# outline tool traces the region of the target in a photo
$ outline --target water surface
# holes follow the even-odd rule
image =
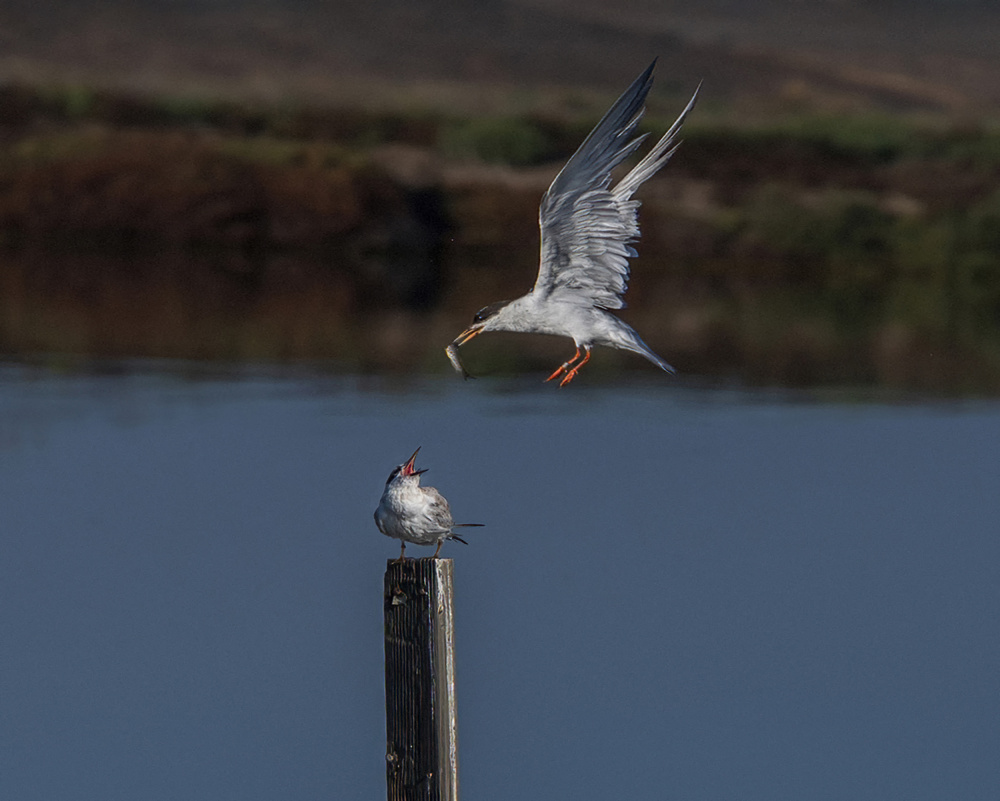
[[[21,799],[311,799],[380,797],[384,792],[384,723],[381,624],[381,573],[398,546],[378,533],[371,518],[388,472],[420,445],[426,482],[443,490],[459,520],[487,524],[443,552],[455,559],[461,785],[464,796],[479,799],[621,798],[748,799],[993,799],[1000,784],[995,751],[1000,735],[997,453],[1000,449],[1000,406],[994,404],[825,400],[799,395],[692,388],[660,377],[618,388],[579,383],[564,391],[535,381],[386,380],[287,372],[188,378],[175,371],[75,377],[9,367],[0,380],[0,797]]]

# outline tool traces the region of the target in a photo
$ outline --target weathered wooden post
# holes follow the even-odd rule
[[[387,749],[386,753],[387,801],[458,801],[457,748],[457,729],[455,699],[454,632],[452,577],[452,559],[423,558],[388,562],[384,580],[384,610]]]

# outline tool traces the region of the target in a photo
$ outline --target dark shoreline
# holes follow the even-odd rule
[[[225,359],[338,359],[347,364],[415,369],[438,365],[438,347],[379,347],[380,328],[368,321],[415,315],[435,320],[442,340],[485,302],[520,294],[532,283],[537,256],[537,200],[581,135],[580,121],[530,115],[506,118],[413,117],[335,108],[288,110],[230,104],[192,106],[107,93],[63,95],[7,86],[2,97],[20,98],[0,125],[0,271],[5,307],[0,325],[0,352],[13,356],[49,351],[106,357]],[[787,117],[766,128],[713,123],[692,123],[678,156],[642,193],[640,258],[635,261],[627,315],[650,343],[688,371],[780,384],[862,383],[919,389],[995,394],[1000,382],[1000,132],[977,125],[920,125],[879,115]],[[493,370],[510,358],[534,359],[517,345],[509,356],[483,345]]]

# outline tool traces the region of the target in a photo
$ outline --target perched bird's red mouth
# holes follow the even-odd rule
[[[420,450],[419,446],[417,449],[403,466],[401,472],[402,475],[407,476],[419,475],[427,471],[427,468],[418,470],[414,469],[415,459]]]

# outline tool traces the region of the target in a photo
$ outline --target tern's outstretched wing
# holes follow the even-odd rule
[[[637,254],[630,244],[638,238],[637,209],[641,203],[631,198],[636,189],[664,165],[676,149],[675,139],[686,116],[694,106],[698,90],[670,129],[651,150],[614,188],[610,189],[611,171],[636,150],[646,136],[632,136],[643,114],[645,100],[651,86],[655,59],[611,107],[557,176],[543,197],[540,208],[541,247],[539,272],[533,291],[546,297],[554,295],[583,304],[612,309],[622,308],[629,275],[628,259]]]

